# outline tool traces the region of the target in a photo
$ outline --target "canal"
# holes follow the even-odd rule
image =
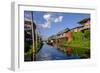
[[[69,56],[67,55],[63,52],[52,46],[45,43],[44,43],[41,49],[37,54],[36,57],[36,61],[40,61],[49,60],[61,60],[74,59],[79,59],[81,57],[73,55]]]

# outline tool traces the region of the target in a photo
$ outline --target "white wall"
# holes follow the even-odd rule
[[[0,73],[11,73],[13,72],[9,70],[10,66],[11,56],[10,57],[11,51],[11,13],[10,15],[11,11],[11,1],[15,1],[13,0],[1,0],[0,3],[0,35],[1,33],[0,38]],[[97,62],[98,66],[94,67],[93,66],[89,67],[73,67],[65,68],[63,67],[62,69],[58,69],[56,68],[51,70],[51,69],[36,71],[29,71],[32,73],[34,72],[39,73],[49,73],[47,72],[52,73],[52,72],[55,73],[68,73],[66,72],[73,73],[71,72],[78,73],[99,73],[100,65],[100,59],[99,54],[100,56],[99,52],[100,50],[99,46],[100,36],[100,20],[99,22],[100,16],[100,6],[99,2],[100,4],[99,0],[34,0],[35,2],[35,3],[39,4],[43,4],[45,1],[45,4],[52,4],[56,5],[57,3],[57,5],[61,3],[61,4],[65,4],[69,2],[70,3],[77,4],[77,3],[81,4],[90,5],[96,5],[97,9],[98,7],[97,14],[97,18],[96,22],[98,19],[98,24],[96,24],[97,32],[94,32],[97,34],[95,39],[95,45],[98,47],[94,49],[97,49],[97,56],[98,54],[97,58],[98,56]],[[30,1],[28,0],[27,0],[25,1]],[[27,70],[26,72],[28,72]],[[59,2],[60,1],[62,2]]]

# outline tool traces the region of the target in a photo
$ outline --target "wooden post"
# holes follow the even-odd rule
[[[58,48],[57,37],[56,35],[56,48]]]

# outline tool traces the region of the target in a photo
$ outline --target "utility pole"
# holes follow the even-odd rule
[[[31,17],[32,29],[32,41],[33,45],[32,43],[33,55],[33,61],[37,60],[36,59],[36,54],[35,51],[36,53],[35,42],[34,37],[35,39],[34,34],[35,29],[32,27],[34,27],[33,24],[34,26],[33,19],[33,12],[31,10],[31,15],[32,19]]]

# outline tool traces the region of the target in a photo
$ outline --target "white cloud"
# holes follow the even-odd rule
[[[45,14],[43,17],[44,19],[48,21],[51,20],[51,14]]]
[[[40,24],[42,28],[50,28],[51,26],[52,21],[53,22],[57,23],[58,22],[62,22],[63,16],[54,17],[56,16],[53,14],[48,13],[48,14],[43,15],[43,17],[45,20],[46,21],[42,24]]]
[[[43,23],[42,26],[44,28],[50,28],[51,26],[51,14],[46,14],[44,16],[43,14],[43,18],[45,19],[44,25]]]
[[[63,16],[59,16],[59,21],[62,22]]]
[[[46,22],[41,26],[44,28],[50,28],[51,26],[51,22],[49,21],[47,22]]]
[[[54,21],[55,23],[60,22],[62,21],[63,17],[64,16],[59,16],[59,17],[54,19]]]

